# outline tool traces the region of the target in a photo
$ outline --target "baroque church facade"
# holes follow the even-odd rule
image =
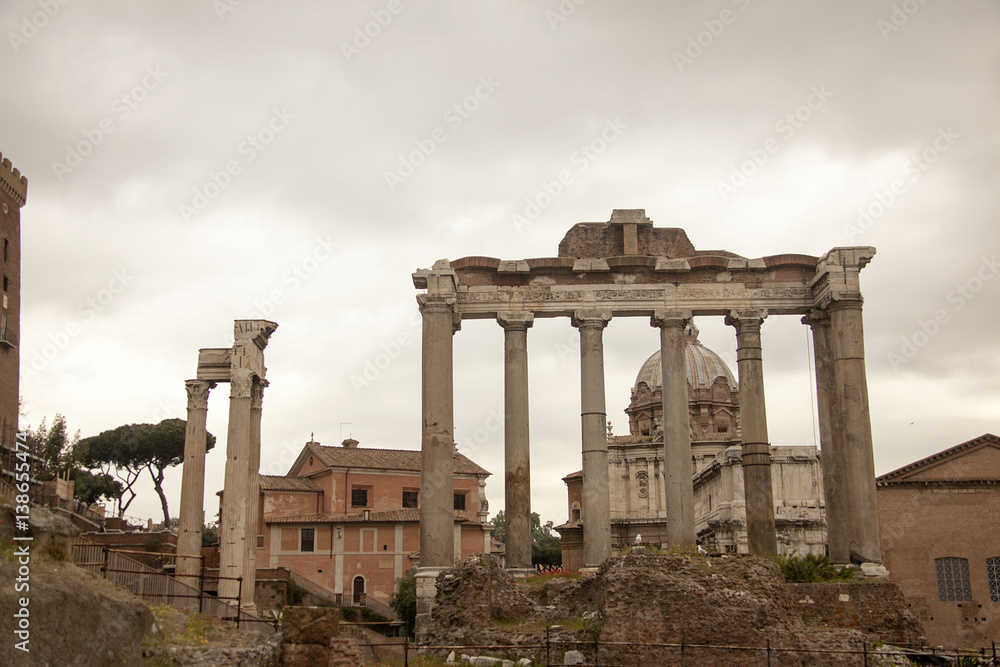
[[[690,325],[685,332],[687,377],[697,542],[710,552],[748,553],[746,509],[740,451],[741,429],[738,385],[734,373],[717,354],[700,343],[696,326]],[[662,368],[659,350],[642,364],[631,391],[629,407],[625,410],[629,421],[629,435],[608,435],[608,455],[612,545],[617,552],[634,543],[638,535],[643,544],[658,546],[666,541],[666,514],[663,457],[662,399]],[[820,453],[815,446],[772,446],[772,479],[779,553],[789,555],[824,554],[826,538]],[[582,515],[583,471],[564,476],[568,495],[568,521],[555,529],[562,535],[563,567],[578,569],[582,566],[582,548],[586,517]]]

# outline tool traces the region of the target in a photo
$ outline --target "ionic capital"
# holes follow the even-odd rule
[[[512,311],[508,312],[499,312],[497,315],[497,323],[506,331],[524,331],[533,326],[534,315],[532,312],[518,311]]]
[[[571,317],[571,325],[578,328],[597,328],[602,329],[606,327],[608,323],[612,318],[612,314],[610,311],[594,310],[576,310]]]
[[[802,323],[811,327],[815,330],[818,327],[829,326],[830,322],[830,315],[825,309],[810,309],[801,320]]]
[[[447,296],[424,294],[420,294],[416,296],[421,314],[434,313],[455,313],[456,299],[454,296]]]
[[[251,369],[245,368],[233,368],[231,371],[231,389],[230,398],[252,398],[252,394],[254,382],[257,376]]]
[[[683,329],[692,321],[692,312],[688,310],[656,310],[651,317],[650,322],[650,326],[658,328],[677,327]]]
[[[735,327],[738,332],[759,332],[760,328],[768,314],[767,309],[748,309],[744,310],[732,310],[725,318],[726,325]]]
[[[216,386],[215,382],[200,380],[187,380],[185,384],[188,399],[187,410],[207,409],[207,403],[210,390]]]

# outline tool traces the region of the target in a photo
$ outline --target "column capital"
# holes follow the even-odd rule
[[[810,309],[801,319],[802,324],[807,325],[815,329],[818,326],[828,326],[830,323],[830,315],[825,309]]]
[[[252,383],[250,391],[251,403],[251,409],[261,409],[262,405],[264,390],[269,384],[268,380],[258,379],[258,381]]]
[[[506,331],[520,331],[525,330],[533,325],[534,314],[532,312],[518,311],[509,311],[507,312],[499,312],[496,319],[499,325]]]
[[[233,368],[231,371],[231,398],[251,398],[254,381],[257,376],[251,369],[245,368]]]
[[[655,310],[650,320],[650,326],[658,328],[677,327],[684,329],[692,320],[692,312],[689,310]]]
[[[767,309],[745,309],[743,310],[732,310],[725,318],[726,325],[735,327],[739,330],[744,327],[759,330],[759,329],[768,315]]]
[[[186,380],[185,385],[188,399],[187,410],[202,409],[207,409],[207,402],[210,390],[216,387],[215,381],[196,380]]]
[[[443,295],[419,294],[416,298],[418,302],[420,313],[440,313],[445,312],[454,313],[457,300],[454,295]]]
[[[598,328],[602,329],[606,327],[608,323],[612,318],[612,314],[610,311],[594,310],[576,310],[571,317],[571,325],[578,328]]]
[[[854,293],[842,293],[836,296],[825,305],[825,309],[829,312],[835,310],[854,309],[859,310],[863,310],[863,295],[859,292]]]

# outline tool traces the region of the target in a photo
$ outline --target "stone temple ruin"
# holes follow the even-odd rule
[[[260,432],[263,392],[267,385],[263,352],[278,324],[265,320],[235,320],[233,348],[212,348],[199,350],[196,379],[186,381],[188,406],[177,551],[177,579],[197,590],[201,584],[199,578],[204,499],[207,403],[210,390],[220,382],[229,382],[231,386],[224,489],[220,521],[220,577],[218,595],[230,602],[239,598],[241,608],[253,613],[256,566],[256,528],[258,521],[259,471],[261,443]]]
[[[608,222],[574,224],[560,243],[557,257],[505,260],[481,256],[439,261],[412,274],[422,318],[422,457],[420,563],[418,574],[418,627],[433,605],[435,577],[453,561],[453,409],[452,338],[464,319],[495,319],[505,332],[505,479],[508,568],[530,568],[530,484],[526,334],[535,317],[567,317],[580,332],[583,483],[584,566],[596,567],[611,555],[610,514],[602,332],[616,317],[647,316],[659,331],[662,369],[663,465],[653,483],[664,485],[667,512],[666,531],[669,545],[692,549],[696,540],[694,516],[684,330],[694,316],[721,316],[735,329],[742,428],[741,445],[750,554],[776,553],[776,535],[764,393],[760,327],[767,316],[795,315],[812,328],[830,560],[837,563],[882,561],[875,496],[875,478],[864,354],[860,272],[876,253],[873,247],[838,247],[819,257],[792,253],[750,259],[725,250],[696,250],[682,228],[656,228],[642,209],[615,210]]]

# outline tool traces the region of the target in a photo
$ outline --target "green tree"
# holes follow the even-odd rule
[[[124,491],[121,483],[110,475],[105,473],[96,473],[74,466],[69,475],[74,482],[74,496],[89,505],[93,505],[103,498],[110,501],[118,500]]]
[[[56,413],[49,428],[44,417],[34,431],[28,429],[27,444],[30,450],[42,459],[41,464],[34,472],[39,481],[47,481],[54,480],[59,473],[72,465],[71,454],[72,448],[79,442],[80,436],[78,432],[70,439],[66,419],[62,414]]]
[[[90,469],[99,469],[104,475],[112,472],[122,482],[123,488],[118,504],[118,515],[122,516],[136,496],[134,486],[143,470],[148,471],[161,502],[165,526],[170,521],[168,504],[162,485],[166,468],[178,465],[183,461],[186,421],[179,419],[166,419],[156,424],[127,424],[81,440],[77,448],[77,458]],[[206,451],[214,448],[216,437],[206,432]],[[126,492],[129,499],[124,500]]]
[[[492,533],[493,538],[499,542],[504,543],[505,541],[505,515],[503,510],[499,510],[493,519],[494,527]]]
[[[416,568],[411,568],[404,576],[396,580],[394,593],[390,600],[390,605],[396,612],[399,618],[406,622],[408,634],[412,635],[414,630],[416,613],[416,585],[415,580]]]
[[[532,512],[531,517],[532,539],[532,563],[538,565],[560,566],[562,562],[560,539],[553,532],[553,521],[548,521],[542,524],[539,514]]]

